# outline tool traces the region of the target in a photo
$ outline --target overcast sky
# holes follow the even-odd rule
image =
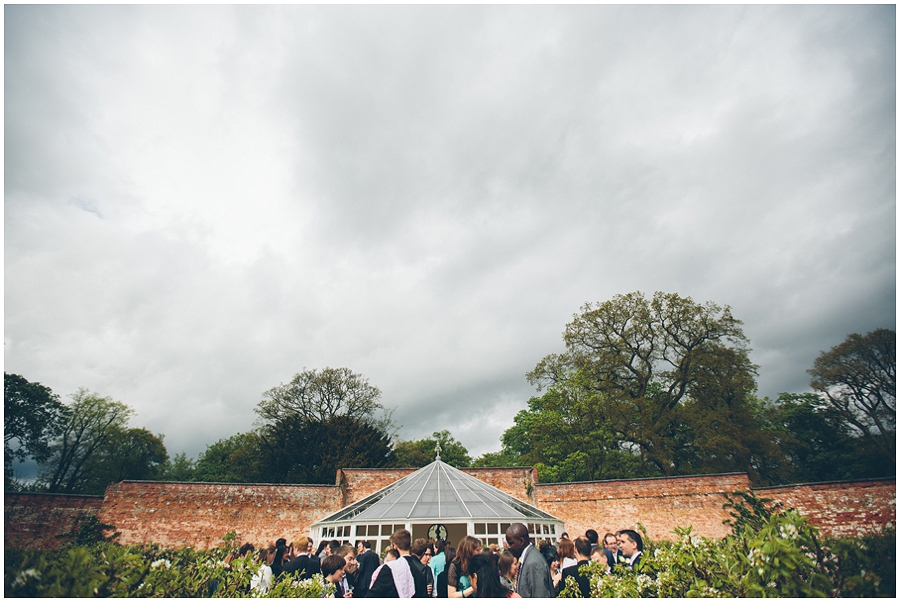
[[[81,387],[129,404],[138,412],[131,424],[164,434],[168,451],[195,457],[216,440],[252,429],[261,394],[306,368],[349,367],[380,388],[405,440],[447,429],[475,455],[500,449],[500,436],[535,392],[524,377],[545,354],[563,351],[562,330],[583,304],[638,290],[670,292],[731,307],[750,340],[761,395],[806,391],[813,359],[851,334],[896,326],[896,24],[894,6],[194,6],[5,6],[4,369],[50,387],[64,399]]]

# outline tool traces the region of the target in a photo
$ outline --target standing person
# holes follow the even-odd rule
[[[300,553],[292,560],[284,564],[281,569],[281,572],[295,576],[299,579],[307,579],[320,572],[320,562],[318,556],[308,553]],[[302,536],[294,541],[294,546],[295,550],[307,550],[311,552],[311,544],[309,538]]]
[[[344,573],[341,581],[342,591],[352,593],[355,589],[359,573],[355,550],[353,546],[348,544],[340,547],[337,552],[337,555],[341,556],[345,561]]]
[[[390,545],[400,555],[397,560],[386,562],[378,569],[366,597],[387,598],[397,598],[428,597],[425,573],[428,569],[423,569],[418,558],[410,554],[411,540],[411,535],[408,530],[404,529],[391,534]]]
[[[448,585],[449,569],[452,562],[447,562],[443,570],[437,576],[436,582],[437,596],[441,598],[449,598]],[[455,557],[456,550],[449,544],[445,546],[444,554],[447,559],[451,559]]]
[[[642,537],[634,530],[627,529],[619,531],[617,540],[618,546],[621,551],[625,561],[632,569],[637,569],[640,562],[643,549]]]
[[[434,573],[435,583],[437,583],[438,577],[443,570],[446,564],[445,547],[446,549],[446,541],[442,540],[438,540],[435,545],[435,553],[431,560],[430,565]]]
[[[467,536],[459,542],[455,558],[450,564],[448,571],[447,587],[449,598],[461,598],[470,597],[474,594],[468,574],[468,561],[477,554],[481,554],[482,544],[480,540],[471,536]]]
[[[469,576],[475,596],[482,598],[497,598],[522,597],[503,586],[500,581],[498,572],[492,558],[494,554],[489,550],[473,557],[468,564]]]
[[[591,561],[598,563],[606,567],[605,571],[608,575],[611,571],[611,566],[608,559],[609,551],[598,547],[591,550]]]
[[[614,534],[609,532],[604,535],[603,542],[603,546],[607,553],[607,559],[610,567],[618,561],[617,555],[618,551],[617,536]]]
[[[559,544],[557,551],[560,562],[560,569],[563,570],[577,564],[576,555],[576,549],[573,541],[568,539],[562,539]]]
[[[251,578],[250,586],[252,592],[257,592],[260,594],[266,594],[274,585],[274,577],[272,569],[272,565],[275,561],[277,550],[276,546],[270,546],[261,550],[259,555],[263,563],[258,572],[255,576]]]
[[[367,541],[362,541],[358,543],[358,549],[359,555],[357,556],[358,572],[357,584],[354,590],[354,597],[365,597],[371,584],[372,575],[380,564],[380,560],[377,554],[371,550],[371,544]]]
[[[517,593],[524,598],[549,598],[554,597],[554,590],[548,564],[536,548],[531,544],[527,527],[521,523],[513,523],[507,530],[505,535],[508,550],[519,559],[519,573],[517,583]]]
[[[518,559],[510,552],[504,549],[498,560],[498,570],[500,577],[501,584],[509,590],[514,592],[516,588],[516,580],[518,572]]]
[[[592,550],[590,542],[586,537],[578,537],[573,543],[576,559],[576,564],[563,569],[561,579],[556,589],[557,597],[566,586],[566,581],[568,577],[574,577],[578,585],[582,598],[591,598],[589,577],[580,575],[580,568],[589,564]],[[601,548],[594,548],[594,550],[601,550]]]
[[[423,569],[426,580],[426,590],[429,597],[436,597],[434,574],[429,565],[433,554],[433,550],[431,545],[426,539],[417,539],[412,545],[410,553],[418,558]]]
[[[324,559],[321,564],[321,568],[325,583],[335,585],[335,598],[348,598],[352,596],[351,592],[347,591],[342,583],[346,564],[344,558],[337,554],[331,554]]]

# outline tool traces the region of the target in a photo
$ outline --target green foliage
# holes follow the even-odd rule
[[[51,389],[38,383],[31,383],[20,375],[4,373],[4,463],[5,485],[7,489],[16,488],[12,464],[14,460],[22,461],[30,457],[38,461],[46,459],[50,452],[50,443],[60,432],[66,409]]]
[[[333,586],[326,586],[320,575],[308,580],[281,579],[265,597],[250,591],[250,582],[262,564],[255,558],[230,558],[234,553],[234,542],[227,541],[217,548],[201,552],[192,548],[168,549],[153,545],[125,547],[109,543],[101,543],[90,546],[73,546],[54,553],[39,551],[13,551],[5,553],[4,592],[7,597],[216,597],[222,598],[267,597],[271,598],[300,597],[318,598],[333,592]]]
[[[844,342],[817,357],[809,373],[812,378],[810,384],[813,389],[821,394],[846,422],[854,427],[873,444],[882,449],[884,458],[896,465],[896,333],[892,330],[878,329],[863,336],[856,334],[848,335]]]
[[[448,430],[443,430],[438,432],[434,432],[431,438],[412,441],[400,441],[394,444],[394,465],[398,467],[421,467],[431,463],[435,459],[437,444],[440,443],[440,454],[442,461],[455,467],[462,468],[471,466],[472,462],[467,449],[459,442],[454,439]]]
[[[733,495],[725,491],[724,495],[727,501],[722,507],[730,512],[732,519],[726,519],[723,524],[731,526],[733,534],[738,535],[747,528],[759,530],[775,515],[783,515],[783,503],[779,502],[769,505],[773,500],[766,498],[759,498],[751,492],[737,491]]]
[[[593,563],[586,569],[590,576],[592,597],[796,597],[893,596],[895,592],[895,538],[893,532],[868,538],[861,546],[860,540],[833,540],[821,542],[816,529],[808,524],[806,518],[790,510],[782,513],[773,513],[758,527],[746,523],[738,534],[719,540],[695,536],[690,527],[675,530],[676,540],[655,542],[644,538],[645,548],[639,568],[633,571],[625,564],[616,565],[611,576],[605,573],[604,567]],[[574,597],[573,582],[563,593],[563,597]]]
[[[193,478],[198,481],[207,482],[218,482],[241,483],[264,482],[265,460],[265,452],[262,441],[258,434],[254,432],[237,434],[225,439],[220,440],[208,446],[204,453],[200,455],[193,469]]]
[[[546,355],[526,377],[545,394],[529,401],[528,409],[516,415],[515,424],[501,437],[505,451],[538,468],[541,481],[572,481],[737,471],[748,472],[753,483],[769,483],[780,466],[781,455],[771,433],[762,428],[759,404],[754,396],[756,367],[752,364],[740,321],[733,317],[729,308],[710,303],[700,304],[676,294],[655,293],[650,301],[637,291],[597,304],[586,304],[567,326],[564,335],[566,353]]]

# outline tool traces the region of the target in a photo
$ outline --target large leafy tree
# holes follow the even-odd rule
[[[873,444],[881,448],[894,464],[896,463],[896,335],[894,330],[878,329],[863,336],[856,334],[849,335],[844,342],[819,355],[809,373],[812,377],[811,387],[822,395],[847,423],[853,426]]]
[[[159,477],[168,457],[162,438],[142,428],[128,428],[128,422],[135,412],[127,405],[99,395],[82,388],[71,396],[72,402],[64,407],[62,424],[58,436],[50,443],[48,455],[41,463],[41,479],[49,492],[102,494],[109,483],[126,479],[154,479]]]
[[[23,461],[30,457],[37,461],[44,461],[50,452],[50,442],[60,431],[65,411],[65,407],[51,389],[36,382],[30,382],[20,375],[4,373],[4,471],[6,487],[14,486],[13,460]]]
[[[815,393],[794,394],[782,393],[776,401],[765,408],[767,426],[774,434],[787,460],[789,472],[783,476],[782,482],[815,482],[893,476],[895,466],[880,448],[846,422],[839,412]]]
[[[388,430],[391,426],[390,417],[383,415],[385,408],[380,404],[381,391],[369,383],[367,378],[346,368],[326,368],[320,371],[306,369],[293,377],[291,381],[273,388],[263,393],[263,398],[256,408],[256,412],[265,423],[273,423],[288,417],[296,417],[311,423],[322,423],[336,416],[350,416]]]
[[[440,454],[442,461],[455,467],[462,468],[471,466],[472,460],[465,446],[454,438],[448,430],[435,431],[431,437],[418,440],[398,441],[394,446],[395,466],[400,467],[422,467],[434,461],[438,444],[440,444]]]
[[[260,419],[254,436],[258,438],[258,452],[262,460],[261,475],[266,482],[333,483],[337,469],[343,467],[386,467],[394,460],[390,443],[393,423],[380,402],[381,392],[364,377],[346,368],[326,368],[322,370],[304,370],[287,383],[266,391],[256,409]]]
[[[267,452],[257,432],[237,434],[209,445],[199,457],[192,470],[186,473],[196,480],[206,482],[236,482],[240,483],[263,482],[267,480],[266,470]]]
[[[379,468],[391,465],[393,458],[390,435],[377,427],[354,417],[345,415],[331,417],[321,422],[307,420],[297,416],[290,416],[262,427],[258,431],[260,447],[264,459],[262,473],[264,482],[334,484],[338,468]]]
[[[656,293],[648,300],[638,291],[597,304],[586,304],[566,327],[564,337],[566,352],[545,357],[528,376],[529,382],[551,394],[528,421],[550,420],[538,428],[525,428],[534,448],[535,434],[551,432],[561,446],[574,437],[581,437],[581,455],[566,458],[571,466],[568,472],[617,476],[673,475],[701,471],[745,470],[760,482],[760,470],[772,462],[766,457],[778,451],[756,421],[758,414],[752,407],[756,368],[749,360],[749,349],[739,321],[732,316],[730,309],[710,302],[702,304],[676,294]],[[621,451],[637,458],[637,467],[622,460]],[[617,467],[609,472],[596,472],[599,466]],[[635,471],[640,474],[617,475],[618,471]]]

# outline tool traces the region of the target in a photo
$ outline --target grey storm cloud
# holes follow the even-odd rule
[[[808,391],[807,370],[818,353],[840,343],[848,333],[896,327],[896,53],[895,6],[5,6],[5,368],[66,396],[82,386],[135,407],[135,423],[165,435],[169,451],[194,457],[216,440],[251,429],[262,393],[304,369],[347,366],[381,389],[405,440],[446,428],[476,456],[500,448],[499,437],[534,392],[523,376],[545,355],[562,350],[561,331],[582,305],[636,290],[671,292],[732,307],[751,341],[761,395]]]

